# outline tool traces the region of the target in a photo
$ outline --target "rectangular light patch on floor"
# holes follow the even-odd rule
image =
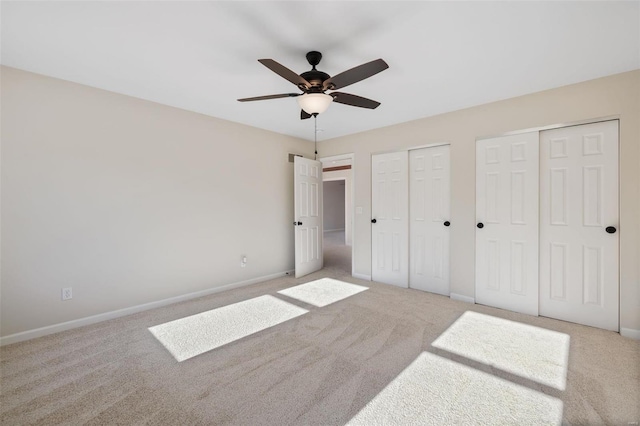
[[[566,334],[470,311],[467,311],[431,344],[432,346],[448,351],[536,382],[561,390],[565,390],[570,337]]]
[[[344,299],[369,289],[365,287],[329,278],[323,278],[318,280],[279,291],[278,293],[295,299],[312,305],[318,307],[323,307]]]
[[[423,352],[356,415],[349,421],[349,425],[436,425],[459,424],[511,425],[561,425],[563,411],[563,402],[559,399],[427,352]]]
[[[309,311],[269,295],[265,295],[169,322],[149,328],[150,332],[159,340],[178,362],[183,361],[206,352],[302,315]]]

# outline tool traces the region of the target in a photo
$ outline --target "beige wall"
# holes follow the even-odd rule
[[[339,179],[345,181],[345,199],[346,197],[345,206],[345,245],[352,245],[352,231],[353,225],[352,202],[352,188],[353,184],[352,179],[352,172],[349,168],[348,170],[342,170],[326,172],[323,172],[323,181],[329,181]]]
[[[291,152],[311,156],[314,145],[302,140],[60,80],[2,67],[1,86],[2,117],[1,196],[2,261],[1,282],[1,336],[7,335],[293,269],[293,168],[286,155]],[[73,287],[73,300],[61,302],[62,287]],[[241,254],[248,256],[247,268],[240,268]]]
[[[621,327],[640,331],[640,211],[638,199],[640,194],[640,70],[630,72],[524,96],[326,141],[319,143],[319,152],[323,157],[345,153],[355,153],[355,207],[363,207],[363,214],[354,215],[354,250],[355,274],[371,275],[371,178],[371,153],[403,149],[430,144],[446,142],[451,143],[451,251],[452,255],[451,292],[474,298],[475,178],[475,138],[524,129],[617,115],[620,120],[620,183],[621,207],[620,220],[621,268]]]
[[[345,185],[344,181],[327,181],[325,180],[323,184],[323,232],[339,230],[345,230]]]

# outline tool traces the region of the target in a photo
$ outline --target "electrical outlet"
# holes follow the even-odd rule
[[[62,301],[72,299],[72,288],[63,288],[62,291]]]
[[[247,261],[247,257],[244,255],[241,256],[241,261],[240,266],[244,268],[245,266],[246,268]]]

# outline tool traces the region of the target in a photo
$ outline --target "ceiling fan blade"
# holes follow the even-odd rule
[[[366,98],[351,94],[339,92],[334,92],[329,95],[334,97],[333,102],[340,103],[347,105],[359,107],[364,108],[373,109],[377,108],[380,104],[379,102]]]
[[[324,82],[323,87],[326,90],[333,90],[342,88],[370,77],[388,68],[388,64],[383,59],[378,59],[348,70],[334,76]]]
[[[300,95],[301,94],[293,93],[290,93],[286,94],[279,94],[262,96],[247,98],[243,98],[237,100],[240,102],[255,101],[281,98],[290,97],[296,97]]]
[[[265,66],[274,72],[297,86],[302,89],[305,88],[310,88],[311,84],[305,79],[291,70],[271,59],[259,59],[258,61]]]
[[[306,111],[302,110],[300,116],[301,120],[308,119],[312,117],[312,115],[307,113]]]

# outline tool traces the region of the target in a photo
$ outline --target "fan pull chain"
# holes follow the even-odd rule
[[[317,148],[317,114],[314,114],[314,149],[315,153],[314,160],[317,160],[317,153],[318,155]]]

